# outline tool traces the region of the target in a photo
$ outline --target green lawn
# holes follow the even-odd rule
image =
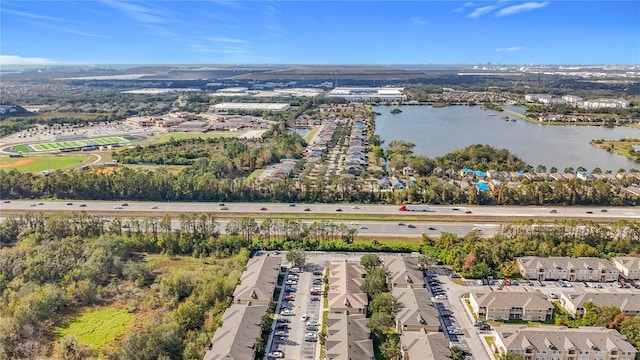
[[[25,153],[28,152],[32,152],[35,150],[29,145],[20,145],[13,147],[13,149],[12,150],[16,152],[21,152]]]
[[[172,132],[170,133],[165,133],[157,134],[152,137],[152,143],[159,143],[168,142],[172,138],[176,140],[199,138],[205,139],[208,138],[236,137],[242,134],[241,133],[233,132],[200,133],[178,132]]]
[[[59,337],[63,337],[67,335],[74,335],[81,343],[89,345],[94,349],[98,349],[107,344],[116,340],[127,332],[134,322],[135,315],[130,313],[124,309],[104,308],[104,309],[88,311],[72,319],[57,329],[56,333]]]
[[[22,173],[39,173],[46,170],[54,170],[70,168],[86,162],[94,157],[90,155],[86,155],[84,156],[57,156],[35,157],[11,158],[3,157],[0,161],[3,170],[8,171],[15,169]],[[20,164],[28,161],[30,162],[23,165],[15,166],[7,166],[9,165],[19,163]]]
[[[129,136],[111,136],[109,137],[105,137],[88,139],[84,139],[64,141],[32,144],[31,146],[27,145],[19,145],[13,148],[13,151],[32,152],[53,150],[74,147],[80,147],[95,144],[101,145],[118,143],[123,144],[134,141],[141,140],[141,137]]]

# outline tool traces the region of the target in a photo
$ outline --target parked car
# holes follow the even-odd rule
[[[314,333],[306,333],[304,337],[304,340],[307,342],[313,342],[317,341],[317,335]]]
[[[293,295],[288,295],[284,297],[284,300],[287,301],[294,301],[295,299]]]
[[[314,295],[317,296],[321,295],[321,291],[313,290],[311,292],[310,290],[310,295]]]
[[[315,302],[316,302],[320,301],[320,298],[316,296],[312,296],[310,299],[310,301]]]
[[[282,311],[281,309],[280,315],[285,316],[292,316],[293,314],[291,310],[289,309],[283,309]]]
[[[284,358],[284,356],[285,356],[283,351],[277,350],[278,351],[273,351],[268,354],[269,357],[276,358]]]
[[[309,318],[310,317],[306,314],[304,314],[303,316],[302,314],[301,320],[302,322],[306,322]]]

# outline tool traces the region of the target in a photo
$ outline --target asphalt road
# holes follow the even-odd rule
[[[406,212],[398,210],[398,206],[382,205],[326,204],[303,204],[247,203],[196,203],[174,202],[169,203],[151,202],[77,201],[59,201],[15,200],[8,203],[0,203],[0,214],[34,212],[84,211],[112,218],[120,215],[124,217],[147,216],[162,216],[166,213],[171,214],[213,212],[218,216],[223,233],[229,217],[253,215],[258,222],[271,216],[302,214],[304,223],[312,223],[314,214],[323,215],[318,218],[327,219],[327,215],[336,215],[334,219],[328,219],[338,224],[343,223],[349,227],[358,229],[358,236],[417,237],[424,233],[437,237],[442,231],[462,235],[478,230],[483,236],[492,236],[501,230],[501,225],[497,221],[536,218],[550,219],[574,218],[595,219],[605,221],[640,219],[640,208],[630,207],[535,207],[463,206],[432,206],[428,212]],[[364,215],[372,215],[387,218],[378,220],[357,220]],[[177,229],[181,224],[175,219],[172,226]]]
[[[180,202],[127,202],[128,206],[123,207],[122,211],[131,212],[141,212],[149,214],[170,212],[181,213],[215,212],[222,214],[252,213],[277,214],[349,214],[392,215],[400,219],[404,216],[422,216],[430,218],[440,216],[459,216],[461,220],[465,218],[490,217],[499,217],[530,218],[534,217],[549,218],[594,218],[614,220],[621,219],[640,219],[640,207],[628,207],[540,206],[431,206],[429,212],[420,212],[398,211],[399,206],[391,205],[319,204],[297,204],[293,205],[278,203],[227,203],[220,207],[218,203]],[[120,207],[124,203],[120,201],[50,201],[27,200],[13,200],[9,203],[0,203],[0,211],[28,211],[32,210],[53,211],[64,211],[113,212],[115,207]],[[44,205],[29,206],[40,203]],[[79,207],[83,203],[87,207]],[[224,206],[228,210],[221,210]],[[74,205],[65,205],[70,202]]]

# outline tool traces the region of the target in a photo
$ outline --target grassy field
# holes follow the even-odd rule
[[[88,146],[93,145],[103,145],[128,143],[132,141],[131,139],[137,139],[129,136],[126,137],[122,136],[112,136],[108,137],[63,141],[44,143],[33,144],[26,147],[31,150],[18,150],[16,146],[15,151],[31,152],[36,151],[49,151],[67,148]]]
[[[182,132],[184,133],[176,132],[170,133],[163,133],[154,135],[151,140],[152,143],[159,143],[168,142],[172,138],[176,140],[199,138],[205,139],[208,138],[236,137],[242,134],[234,132],[204,133],[194,133]]]
[[[14,158],[4,157],[0,158],[0,168],[6,171],[13,169],[23,173],[38,173],[47,170],[54,170],[70,168],[77,166],[82,163],[90,161],[93,157],[92,155],[85,155],[83,156],[54,156],[32,157]]]
[[[108,308],[90,310],[72,319],[57,329],[56,333],[61,338],[68,335],[72,335],[76,337],[80,343],[89,345],[94,349],[99,349],[105,345],[115,341],[127,332],[133,324],[136,315],[130,313],[125,309]]]
[[[592,140],[590,144],[606,151],[613,152],[617,154],[628,158],[632,160],[639,158],[639,156],[634,150],[633,145],[640,146],[640,139],[628,139],[628,141],[614,140]]]

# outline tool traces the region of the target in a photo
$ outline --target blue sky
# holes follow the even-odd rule
[[[640,64],[640,1],[434,1],[240,1],[218,0],[183,1],[141,1],[107,0],[45,1],[3,0],[0,4],[0,60],[3,64],[16,63],[187,64],[474,64],[491,62],[495,64]]]

